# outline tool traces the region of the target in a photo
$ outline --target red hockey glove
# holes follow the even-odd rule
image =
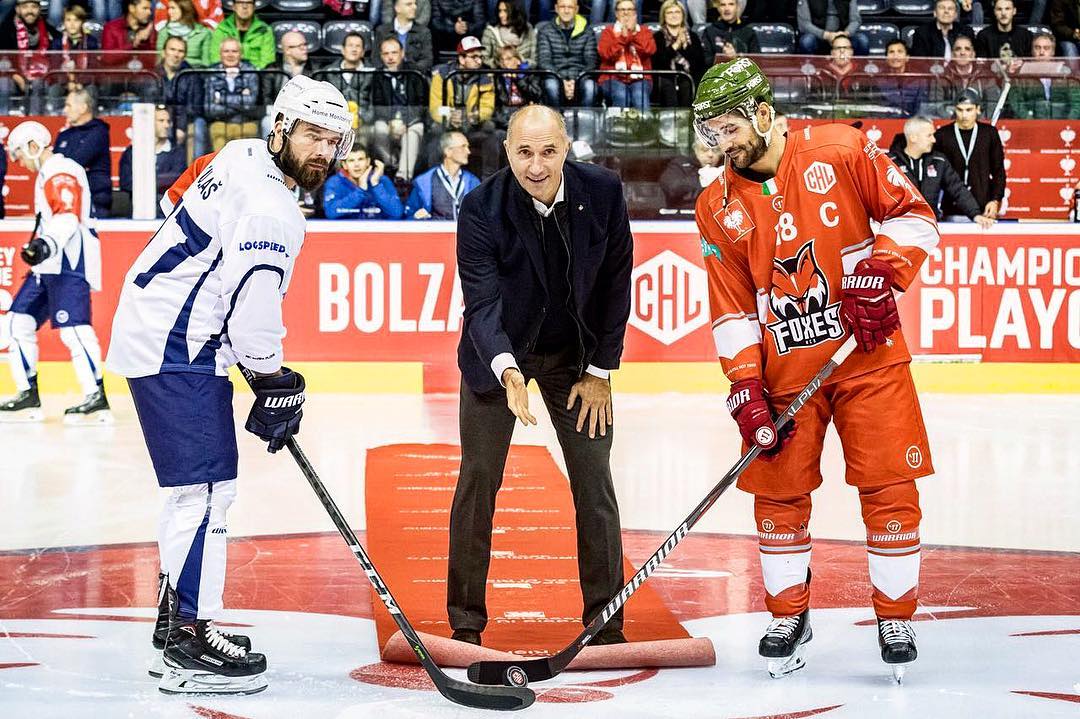
[[[744,442],[750,447],[756,444],[762,449],[760,456],[767,461],[773,459],[794,435],[795,427],[794,418],[779,431],[779,437],[774,426],[774,417],[767,402],[763,384],[760,379],[748,379],[739,381],[733,384],[727,402],[727,408],[737,423]]]
[[[885,343],[888,336],[900,328],[900,321],[892,289],[893,268],[883,260],[863,259],[856,266],[853,273],[844,276],[842,282],[843,293],[840,314],[843,322],[855,337],[863,351],[868,352]]]

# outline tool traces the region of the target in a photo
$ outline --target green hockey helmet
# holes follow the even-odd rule
[[[733,111],[738,112],[752,122],[758,106],[762,101],[772,106],[773,98],[771,87],[768,80],[756,63],[748,58],[742,57],[711,67],[704,75],[698,87],[692,108],[695,131],[702,143],[715,148],[719,143],[716,133],[706,126],[707,121]],[[755,131],[761,134],[754,122]]]

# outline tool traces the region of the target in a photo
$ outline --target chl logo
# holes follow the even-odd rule
[[[839,318],[840,302],[829,304],[829,286],[824,274],[816,263],[812,240],[802,246],[793,257],[773,260],[772,290],[769,296],[769,304],[772,315],[778,320],[766,326],[773,336],[779,354],[786,354],[793,349],[812,347],[823,342],[843,337],[844,331]]]
[[[804,171],[804,180],[806,188],[811,192],[821,195],[825,195],[835,186],[837,181],[835,171],[831,164],[819,161],[815,161]]]
[[[707,299],[707,280],[705,271],[696,265],[670,250],[666,250],[633,269],[631,282],[633,307],[629,319],[629,324],[665,345],[671,345],[709,322]]]

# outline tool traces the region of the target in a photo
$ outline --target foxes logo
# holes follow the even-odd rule
[[[786,354],[793,349],[811,347],[826,341],[843,338],[844,332],[839,316],[840,302],[829,304],[829,287],[825,276],[817,265],[812,240],[802,246],[793,257],[785,259],[776,258],[773,262],[772,290],[769,296],[770,311],[777,320],[766,326],[772,334],[779,354]]]

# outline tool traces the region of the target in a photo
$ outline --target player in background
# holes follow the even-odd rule
[[[21,251],[21,257],[31,268],[4,318],[11,339],[8,358],[18,395],[0,404],[0,422],[43,420],[37,380],[38,347],[36,332],[48,318],[70,353],[76,376],[85,396],[83,403],[65,410],[65,424],[111,423],[112,417],[103,386],[100,344],[91,325],[90,290],[100,290],[101,274],[100,244],[95,232],[89,227],[91,200],[85,169],[52,149],[52,136],[40,122],[26,121],[16,126],[7,137],[8,155],[30,173],[36,173],[34,191],[35,209],[39,216],[34,235]]]
[[[911,375],[893,292],[906,290],[939,236],[933,211],[889,158],[860,132],[846,125],[821,125],[783,134],[775,128],[770,83],[753,61],[741,58],[709,68],[699,87],[693,108],[698,137],[725,157],[725,173],[697,199],[696,214],[708,276],[714,339],[723,370],[732,383],[727,405],[747,446],[760,445],[763,461],[753,463],[739,479],[738,487],[753,494],[767,609],[774,615],[758,648],[774,678],[803,667],[803,647],[810,639],[810,493],[821,484],[820,460],[826,427],[832,420],[843,445],[847,482],[858,488],[867,535],[868,562],[882,657],[899,677],[917,653],[911,622],[918,596],[920,507],[915,479],[933,473],[926,435]],[[798,414],[798,428],[777,436],[772,419],[799,393],[851,332],[860,346]]]
[[[343,95],[334,86],[301,75],[287,81],[272,106],[273,128],[267,139],[233,140],[214,155],[200,158],[177,182],[162,201],[169,215],[127,273],[115,316],[107,366],[127,379],[159,485],[171,489],[159,519],[159,618],[153,636],[155,648],[163,649],[155,674],[162,674],[159,690],[170,694],[249,694],[265,689],[266,656],[252,651],[249,638],[220,632],[211,621],[221,612],[226,565],[226,512],[236,496],[237,450],[228,367],[239,363],[254,374],[254,403],[244,428],[267,441],[273,453],[300,429],[305,379],[282,364],[282,302],[304,239],[305,221],[291,193],[294,187],[315,191],[352,144],[352,118]]]

